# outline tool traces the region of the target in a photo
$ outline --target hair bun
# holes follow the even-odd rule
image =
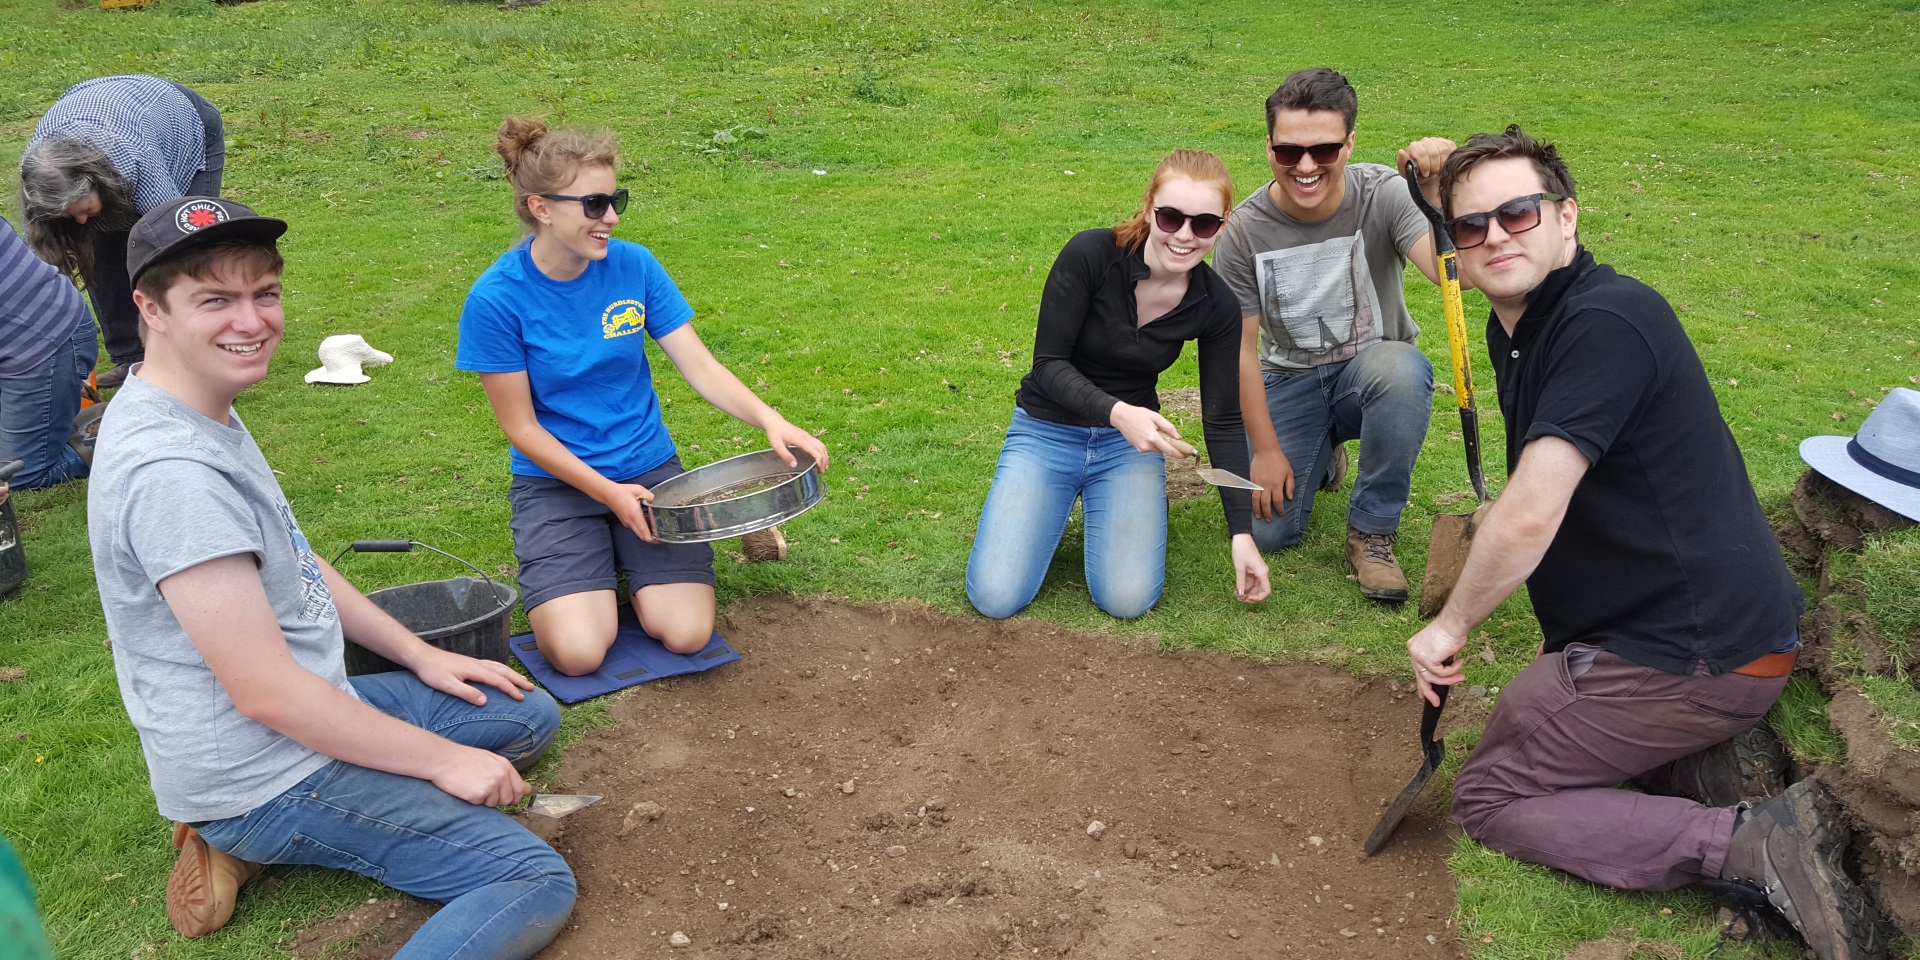
[[[547,136],[548,128],[542,121],[508,116],[504,120],[497,132],[495,150],[503,159],[506,173],[511,177],[525,154]]]

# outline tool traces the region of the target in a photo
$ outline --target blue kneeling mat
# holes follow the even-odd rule
[[[622,603],[616,639],[598,670],[590,674],[575,677],[561,674],[550,665],[538,648],[533,633],[511,636],[509,643],[512,653],[556,699],[571,704],[656,679],[703,671],[742,659],[720,634],[715,631],[706,647],[694,654],[683,655],[670,652],[657,640],[643,631],[629,606]]]

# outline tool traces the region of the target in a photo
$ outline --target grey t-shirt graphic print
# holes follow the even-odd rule
[[[1321,221],[1299,221],[1277,208],[1265,184],[1235,206],[1217,245],[1213,264],[1240,302],[1243,315],[1259,314],[1261,322],[1260,359],[1264,369],[1300,370],[1347,360],[1382,339],[1413,343],[1419,331],[1406,306],[1403,279],[1408,254],[1428,231],[1427,221],[1412,202],[1405,181],[1389,167],[1357,162],[1345,168],[1346,193],[1338,209]]]
[[[337,616],[331,596],[318,561],[292,513],[289,504],[279,501],[276,506],[298,557],[302,596],[300,615],[306,621],[321,622]]]
[[[1363,232],[1303,246],[1269,251],[1254,257],[1260,293],[1260,310],[1267,323],[1263,325],[1260,348],[1264,366],[1305,367],[1350,359],[1365,347],[1381,339],[1380,309],[1367,266]]]

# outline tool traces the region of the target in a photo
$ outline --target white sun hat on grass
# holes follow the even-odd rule
[[[360,334],[328,336],[317,349],[322,366],[307,373],[304,378],[307,383],[324,383],[346,385],[355,385],[368,382],[371,378],[364,373],[363,368],[391,363],[392,356],[371,347]]]
[[[1920,392],[1906,388],[1896,388],[1880,401],[1854,437],[1820,436],[1806,438],[1799,447],[1802,458],[1812,468],[1838,484],[1909,519],[1920,521]]]

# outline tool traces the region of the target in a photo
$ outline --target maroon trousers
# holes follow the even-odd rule
[[[1642,772],[1731,738],[1761,720],[1784,688],[1787,678],[1759,678],[1736,674],[1669,674],[1584,644],[1570,644],[1565,650],[1538,658],[1503,690],[1483,736],[1461,770],[1454,789],[1452,817],[1477,841],[1521,860],[1550,866],[1601,884],[1626,890],[1668,890],[1718,876],[1735,823],[1733,808],[1712,808],[1681,798],[1649,796],[1616,786]]]

